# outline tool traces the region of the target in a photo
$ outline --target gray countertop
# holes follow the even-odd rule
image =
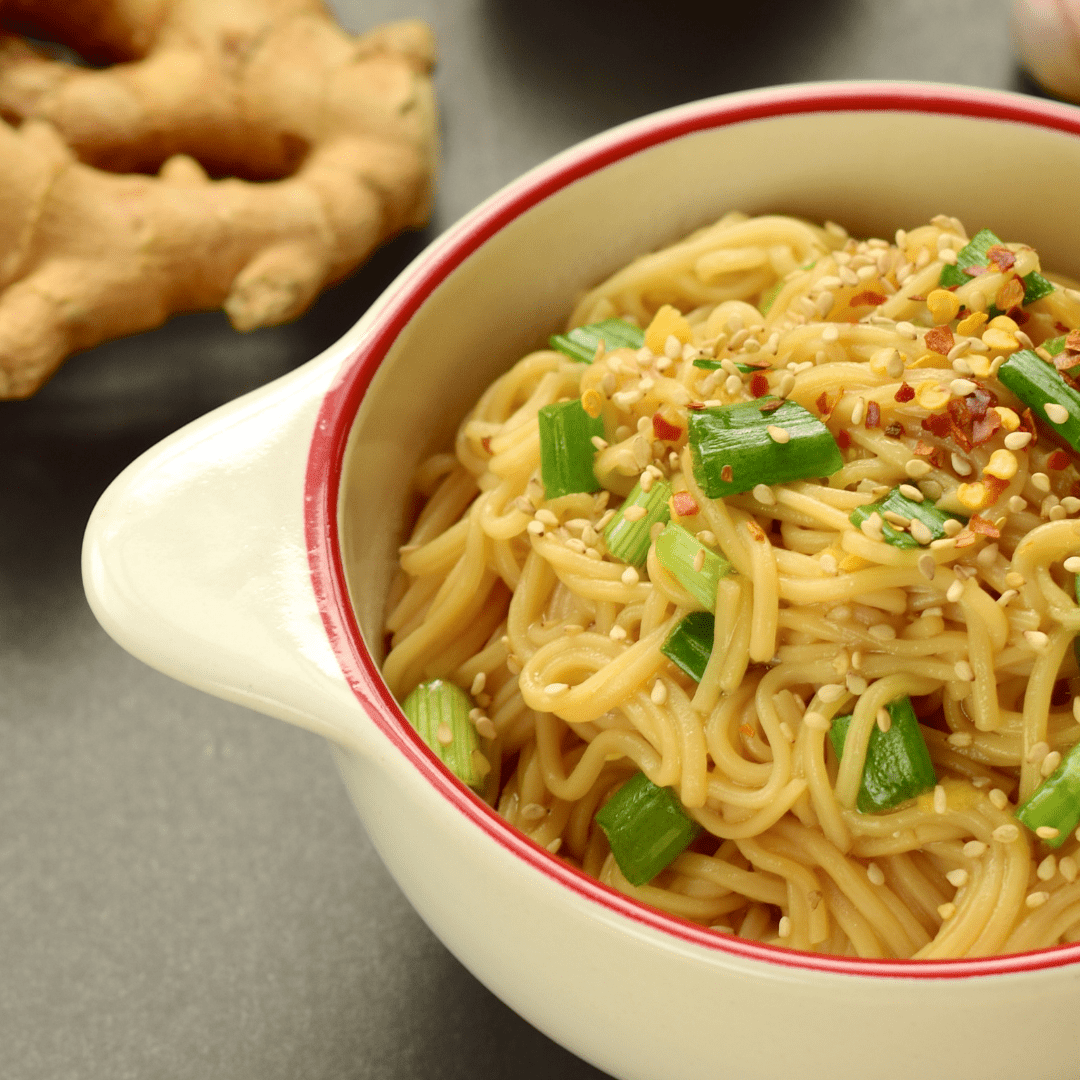
[[[713,3],[704,17],[696,4],[606,0],[372,0],[332,4],[350,30],[413,14],[429,20],[438,35],[443,162],[435,217],[426,231],[396,240],[295,324],[241,337],[218,314],[178,318],[157,332],[106,345],[71,361],[34,400],[0,405],[0,1076],[17,1080],[229,1077],[239,1080],[600,1076],[509,1012],[456,962],[412,911],[374,853],[348,801],[325,744],[312,736],[179,685],[126,655],[96,624],[82,593],[78,555],[87,516],[105,486],[137,454],[196,416],[303,363],[339,336],[426,242],[493,191],[548,156],[616,122],[709,94],[793,81],[856,78],[920,79],[1029,90],[1012,65],[1007,0],[775,0],[767,4]]]

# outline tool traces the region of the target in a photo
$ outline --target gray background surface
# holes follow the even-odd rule
[[[450,956],[411,910],[374,854],[345,796],[326,745],[313,737],[176,684],[124,654],[97,626],[82,595],[78,558],[85,520],[104,486],[136,455],[190,419],[299,365],[338,337],[425,242],[519,173],[588,135],[646,112],[714,93],[792,81],[850,78],[922,79],[1030,90],[1013,67],[1006,0],[850,0],[697,5],[623,0],[520,2],[513,0],[340,0],[332,5],[346,26],[358,32],[381,20],[417,15],[434,25],[442,52],[436,83],[442,111],[443,165],[435,217],[427,231],[398,239],[294,325],[237,337],[221,315],[180,317],[158,332],[104,346],[75,359],[32,401],[0,404],[0,1075],[11,1080],[201,1078],[345,1080],[415,1078],[599,1077],[599,1073],[548,1041],[498,1002]]]

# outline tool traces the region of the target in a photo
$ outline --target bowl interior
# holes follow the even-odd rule
[[[342,379],[354,387],[342,422],[352,424],[343,451],[337,507],[340,564],[364,642],[376,665],[383,659],[383,607],[410,506],[409,479],[419,460],[436,449],[450,449],[457,424],[488,383],[564,323],[579,293],[636,256],[676,239],[732,209],[793,214],[842,223],[854,236],[890,236],[940,213],[957,215],[971,233],[986,225],[1007,239],[1029,242],[1039,250],[1044,267],[1080,278],[1080,203],[1064,197],[1080,168],[1080,113],[1007,95],[880,86],[811,91],[806,88],[717,99],[641,121],[571,151],[512,185],[438,241],[393,285],[360,348],[343,370]]]

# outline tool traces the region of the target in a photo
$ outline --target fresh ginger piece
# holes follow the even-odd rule
[[[657,311],[645,332],[645,344],[655,354],[659,356],[664,354],[668,337],[673,336],[683,345],[692,343],[693,333],[690,324],[675,307],[665,304]]]
[[[20,125],[0,124],[0,203],[0,397],[29,397],[72,352],[160,325],[173,313],[222,307],[239,331],[280,323],[300,315],[324,287],[348,275],[379,244],[403,229],[421,227],[430,213],[436,150],[434,99],[429,74],[435,59],[429,27],[416,21],[387,24],[355,38],[338,28],[320,0],[7,0],[0,8],[3,25],[63,42],[104,69],[79,68],[47,58],[18,37],[0,35],[0,113]]]

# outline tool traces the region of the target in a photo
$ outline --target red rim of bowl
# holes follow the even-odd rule
[[[954,978],[1039,971],[1080,961],[1080,943],[991,958],[928,961],[851,959],[801,952],[725,936],[631,900],[564,863],[516,831],[447,772],[405,720],[365,646],[348,595],[339,542],[337,504],[345,450],[352,424],[373,376],[399,333],[439,283],[509,222],[575,180],[656,145],[694,132],[767,118],[804,113],[856,111],[914,112],[1021,123],[1080,136],[1080,109],[999,92],[923,84],[843,83],[793,86],[729,95],[654,114],[589,140],[534,169],[483,204],[431,245],[390,289],[360,343],[346,359],[321,404],[307,460],[305,491],[305,530],[313,584],[324,625],[346,679],[376,726],[450,805],[526,864],[578,895],[645,926],[665,932],[680,941],[782,967],[850,975],[910,978]]]

